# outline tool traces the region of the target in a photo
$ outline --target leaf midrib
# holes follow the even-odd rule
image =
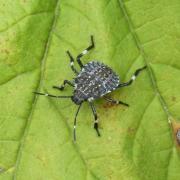
[[[41,68],[40,78],[38,84],[38,88],[36,89],[40,89],[40,87],[41,87],[44,75],[45,66],[50,45],[54,28],[55,28],[56,24],[59,14],[59,10],[60,0],[57,0],[54,12],[54,17],[52,21],[52,24],[47,37],[46,45],[44,49],[44,52],[42,56],[41,64],[40,68]],[[37,102],[37,96],[38,95],[34,96],[33,101],[29,115],[27,119],[27,122],[25,127],[24,132],[21,138],[20,142],[20,146],[18,150],[17,155],[14,171],[13,179],[15,180],[16,179],[19,166],[21,159],[23,148],[25,144],[26,138],[28,134],[28,133],[31,123],[32,116]]]
[[[48,34],[46,44],[43,55],[42,56],[41,64],[40,68],[41,68],[40,78],[38,83],[37,90],[41,88],[43,80],[45,69],[46,62],[49,50],[50,44],[51,44],[52,34],[54,34],[54,31],[59,14],[60,0],[57,0],[56,7],[55,5],[54,17],[52,21],[52,24]],[[21,138],[20,142],[20,146],[17,153],[16,163],[15,163],[13,179],[17,179],[17,175],[22,155],[22,153],[26,140],[31,123],[32,116],[36,106],[38,95],[34,96],[33,101],[29,115],[27,119],[27,121],[26,125],[24,129],[24,132]],[[88,170],[94,179],[98,179],[98,178],[88,167],[86,163],[84,158],[83,158],[76,145],[72,143],[73,146],[75,150],[79,156],[85,166],[87,170],[86,177],[87,178],[88,172]],[[54,106],[58,112],[59,112],[55,104],[51,102]],[[66,122],[66,124],[69,131],[70,131],[70,128]],[[3,173],[5,172],[7,171],[3,171]],[[9,168],[8,169],[9,171]]]
[[[122,0],[119,0],[119,6],[122,11],[124,15],[125,20],[126,20],[129,27],[129,29],[130,33],[131,33],[136,45],[139,50],[139,51],[143,58],[145,63],[147,66],[149,76],[151,80],[152,86],[154,90],[156,96],[158,96],[158,100],[159,100],[163,110],[165,113],[167,117],[168,121],[167,122],[169,126],[170,124],[170,130],[173,137],[173,132],[172,134],[173,129],[171,119],[173,119],[173,115],[170,112],[166,103],[157,86],[155,78],[153,73],[150,67],[149,68],[148,58],[141,44],[135,31],[132,23],[130,18],[129,17],[125,6]],[[168,164],[167,169],[166,179],[168,179],[168,172],[169,166],[171,159],[171,158],[173,154],[173,148],[175,147],[175,143],[173,143],[172,144],[171,152],[170,152]],[[171,140],[174,142],[173,139]]]
[[[147,65],[148,71],[149,76],[151,80],[153,88],[156,94],[158,94],[160,102],[162,106],[162,107],[166,114],[168,118],[172,116],[169,111],[165,102],[165,101],[160,93],[160,91],[158,90],[154,75],[153,75],[152,71],[149,66],[148,62],[148,58],[145,53],[144,50],[141,45],[137,35],[135,31],[134,32],[134,28],[130,19],[128,16],[128,14],[123,2],[121,1],[123,0],[119,0],[119,5],[122,10],[122,11],[124,15],[125,20],[126,20],[129,27],[130,33],[131,33],[134,40],[138,49],[144,60],[146,65]]]

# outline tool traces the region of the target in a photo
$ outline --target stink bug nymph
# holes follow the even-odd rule
[[[71,99],[78,107],[74,120],[74,129],[73,133],[74,137],[74,142],[76,139],[76,121],[78,113],[83,102],[87,101],[89,104],[92,110],[92,112],[94,116],[94,127],[96,131],[98,136],[100,136],[100,134],[98,128],[98,119],[95,107],[93,103],[93,101],[97,99],[102,97],[103,98],[107,101],[111,103],[117,104],[121,104],[126,106],[130,106],[129,105],[121,101],[114,100],[109,97],[105,96],[109,93],[119,88],[131,85],[132,83],[136,78],[140,72],[146,68],[146,66],[145,66],[141,68],[137,69],[129,81],[124,83],[121,83],[119,77],[111,68],[104,64],[100,62],[94,60],[84,65],[83,64],[81,60],[82,56],[83,56],[95,46],[94,43],[93,36],[91,36],[91,45],[88,47],[77,56],[76,59],[77,62],[80,67],[80,71],[77,70],[74,66],[74,59],[69,51],[67,51],[67,55],[69,56],[70,62],[70,66],[72,70],[75,74],[76,76],[72,81],[66,80],[64,80],[63,84],[59,86],[54,86],[52,87],[62,91],[65,87],[65,85],[69,85],[73,87],[74,88],[73,95],[71,96],[59,96],[37,92],[34,92],[39,95],[44,95],[49,97],[60,98],[71,98]]]

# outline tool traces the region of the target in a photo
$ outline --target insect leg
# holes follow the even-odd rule
[[[72,71],[76,74],[78,74],[78,71],[75,69],[74,64],[74,59],[69,51],[67,51],[67,53],[70,59],[70,64]]]
[[[98,136],[100,136],[100,133],[98,127],[98,119],[97,115],[96,110],[93,103],[91,102],[89,102],[91,108],[94,116],[95,121],[94,119],[94,128],[96,131]]]
[[[91,45],[88,47],[77,56],[77,58],[76,58],[78,63],[81,68],[83,67],[83,65],[81,61],[81,57],[85,55],[86,53],[87,55],[87,52],[93,48],[94,48],[95,44],[94,46],[94,40],[92,34],[91,36]]]
[[[60,91],[64,90],[66,84],[70,85],[70,86],[74,87],[74,84],[68,80],[64,80],[63,84],[60,86],[54,86],[52,87],[60,90],[62,90]]]
[[[105,96],[104,97],[105,100],[114,104],[121,104],[127,106],[129,106],[129,104],[123,102],[118,100],[113,100],[112,98]]]
[[[145,69],[147,66],[144,66],[144,67],[137,69],[131,78],[128,82],[119,84],[117,88],[118,88],[131,85],[133,81],[134,81],[141,71]]]
[[[40,95],[51,97],[56,98],[71,98],[73,96],[58,96],[50,94],[38,92],[34,92],[35,94]]]
[[[76,140],[76,128],[77,116],[81,107],[82,104],[81,103],[78,107],[76,114],[75,113],[74,125],[73,136],[75,142]]]

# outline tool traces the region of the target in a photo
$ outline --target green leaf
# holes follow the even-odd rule
[[[180,60],[180,20],[180,0],[163,1],[149,0],[112,0],[90,1],[80,0],[76,1],[54,0],[49,1],[31,0],[1,0],[0,7],[0,127],[0,179],[5,180],[15,179],[19,180],[60,179],[64,180],[83,179],[93,180],[98,179],[107,180],[111,179],[138,180],[162,180],[167,179],[172,180],[180,178],[180,162],[179,145],[176,139],[176,133],[180,126],[180,113],[179,109],[180,101]],[[121,81],[125,82],[129,80],[136,69],[146,64],[149,68],[142,72],[131,86],[117,90],[111,94],[114,99],[119,99],[130,104],[129,108],[121,106],[109,105],[103,100],[97,100],[95,104],[99,118],[101,135],[99,139],[93,127],[93,116],[88,104],[84,103],[77,120],[77,142],[74,144],[72,134],[74,118],[77,106],[67,99],[54,99],[33,94],[34,91],[45,92],[60,95],[72,95],[72,89],[67,87],[64,92],[59,92],[51,87],[61,84],[64,79],[70,80],[75,77],[70,68],[66,50],[70,51],[74,57],[89,45],[91,33],[95,38],[95,49],[82,59],[85,64],[94,58],[106,64],[119,74]]]

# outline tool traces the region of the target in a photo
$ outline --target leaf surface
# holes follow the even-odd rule
[[[180,2],[176,0],[169,1],[165,0],[158,1],[152,0],[145,1],[141,0],[116,0],[90,1],[80,0],[76,1],[54,0],[49,1],[31,0],[22,0],[18,1],[2,0],[0,4],[0,98],[0,179],[5,180],[15,179],[19,180],[60,179],[69,180],[73,179],[102,180],[116,179],[149,180],[179,179],[180,164],[179,145],[176,139],[176,133],[180,126],[179,118],[180,88],[180,40]],[[60,95],[72,95],[72,88],[68,87],[61,93],[51,87],[54,85],[60,85],[64,79],[72,80],[75,76],[70,68],[69,60],[66,51],[70,51],[75,58],[83,50],[90,44],[90,35],[94,35],[96,48],[82,59],[84,64],[95,59],[105,63],[118,73],[122,82],[128,81],[136,69],[146,64],[149,68],[142,72],[131,86],[117,90],[111,94],[114,99],[118,99],[130,104],[130,108],[108,104],[103,100],[97,100],[95,104],[99,118],[101,137],[98,138],[93,128],[93,116],[88,104],[84,103],[77,120],[77,142],[74,144],[72,134],[74,118],[77,106],[67,99],[54,99],[35,95],[31,92],[37,91]],[[75,62],[75,67],[79,70],[78,64]]]

